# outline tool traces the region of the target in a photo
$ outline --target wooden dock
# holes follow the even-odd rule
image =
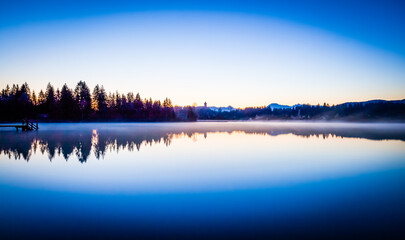
[[[15,124],[14,126],[13,124],[7,125],[1,125],[0,123],[0,127],[15,127],[17,131],[20,129],[22,130],[20,131],[34,131],[32,130],[38,131],[39,127],[38,128],[38,123],[34,123],[29,121],[22,121],[22,124],[20,125]]]

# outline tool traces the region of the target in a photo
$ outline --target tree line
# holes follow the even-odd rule
[[[250,107],[243,109],[237,109],[233,111],[214,111],[209,108],[203,107],[199,107],[196,111],[198,115],[198,119],[205,120],[300,120],[351,121],[405,121],[405,100],[400,101],[379,101],[366,103],[362,102],[356,103],[348,103],[330,106],[329,104],[325,103],[322,105],[309,105],[311,104],[298,105],[290,108],[278,109],[274,109],[265,106],[261,107]]]
[[[55,89],[49,82],[45,91],[41,90],[38,94],[30,90],[28,84],[7,86],[1,90],[0,101],[0,121],[20,121],[24,119],[47,121],[141,121],[149,122],[164,121],[194,121],[198,119],[205,120],[333,120],[356,121],[405,121],[405,100],[397,101],[377,101],[354,103],[348,103],[330,106],[329,104],[315,105],[305,104],[283,109],[273,109],[269,107],[250,107],[243,109],[237,109],[233,111],[215,111],[206,107],[174,107],[170,98],[164,99],[163,104],[160,100],[142,99],[138,93],[129,92],[125,95],[118,92],[107,94],[103,86],[96,85],[92,92],[84,81],[79,81],[74,89],[70,89],[65,83],[61,89]]]
[[[118,92],[107,94],[103,86],[96,85],[92,92],[84,81],[79,81],[74,89],[69,88],[65,83],[61,89],[55,89],[52,84],[48,84],[45,91],[41,90],[38,94],[30,90],[29,86],[26,82],[20,86],[15,84],[11,87],[8,85],[1,90],[0,101],[0,121],[20,121],[23,119],[29,119],[45,121],[149,121],[176,121],[183,120],[192,121],[196,120],[191,118],[181,119],[177,118],[174,109],[172,102],[168,97],[164,101],[148,99],[141,99],[139,92],[135,95],[132,91],[125,95]],[[189,107],[188,111],[193,110]],[[194,115],[190,113],[187,115]]]

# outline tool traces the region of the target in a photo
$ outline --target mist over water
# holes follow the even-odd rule
[[[0,235],[25,237],[24,233],[18,231],[22,224],[25,229],[32,230],[34,236],[44,236],[45,231],[54,236],[76,237],[80,236],[107,237],[122,236],[155,237],[211,237],[215,236],[256,237],[345,237],[346,232],[358,237],[381,236],[399,237],[404,235],[403,225],[405,217],[405,190],[405,124],[294,122],[198,122],[194,123],[126,123],[40,124],[39,132],[17,132],[13,129],[1,129],[0,136]]]
[[[326,139],[331,138],[354,138],[376,140],[398,140],[405,141],[405,124],[363,123],[338,123],[316,122],[214,122],[213,121],[194,123],[124,123],[106,124],[102,123],[74,124],[41,124],[41,132],[16,133],[10,128],[2,131],[0,138],[0,151],[11,158],[29,160],[32,154],[36,154],[37,151],[48,156],[51,161],[57,155],[63,155],[66,161],[72,155],[76,155],[80,162],[85,162],[92,152],[97,159],[104,156],[106,152],[117,151],[121,149],[131,151],[140,151],[142,146],[151,146],[157,144],[164,144],[169,147],[173,140],[187,137],[196,141],[198,135],[203,135],[205,139],[210,135],[227,133],[237,135],[243,134],[247,135],[252,134],[274,136],[289,134],[307,138],[314,137]]]

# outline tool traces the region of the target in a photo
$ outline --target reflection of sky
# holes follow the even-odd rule
[[[306,10],[305,4],[296,3],[303,8],[292,17],[284,11],[262,13],[273,8],[263,3],[253,5],[243,12],[243,4],[236,10],[222,11],[208,9],[183,3],[173,8],[165,7],[153,9],[144,6],[108,12],[102,11],[86,15],[88,5],[83,4],[83,14],[69,16],[70,7],[59,18],[46,15],[40,20],[28,15],[27,20],[14,22],[12,13],[4,13],[4,26],[0,26],[0,85],[27,82],[37,91],[51,81],[59,88],[66,82],[72,88],[80,80],[84,80],[93,88],[96,83],[103,84],[107,90],[125,92],[129,90],[139,91],[143,97],[163,98],[167,96],[171,97],[175,104],[184,105],[196,102],[201,105],[206,101],[211,105],[231,105],[238,107],[267,105],[272,102],[289,104],[302,103],[316,104],[326,102],[334,104],[343,102],[381,98],[386,99],[404,99],[405,73],[403,47],[402,25],[395,21],[395,17],[402,5],[385,9],[374,9],[376,13],[385,12],[376,20],[371,18],[358,32],[352,19],[338,19],[339,26],[331,26],[333,21],[319,12],[329,12],[328,7],[317,9],[322,3],[307,4],[315,8]],[[349,4],[357,15],[371,10],[362,8],[361,4]],[[312,19],[306,19],[300,12],[315,15]],[[371,30],[382,34],[360,34]],[[253,9],[263,4],[263,10]],[[30,16],[37,21],[29,22]],[[374,15],[363,15],[367,19]],[[396,44],[386,44],[392,40]],[[336,11],[345,9],[335,7]],[[356,18],[358,24],[363,22]]]
[[[17,132],[13,129],[0,131],[0,193],[0,235],[4,238],[71,238],[81,238],[89,236],[113,239],[122,236],[143,239],[153,237],[165,239],[169,237],[190,239],[222,237],[250,239],[254,236],[261,239],[270,239],[274,236],[285,236],[290,239],[299,239],[305,236],[316,238],[362,235],[365,239],[374,238],[391,238],[403,232],[404,206],[404,171],[405,141],[403,124],[369,124],[281,122],[247,122],[203,123],[41,124],[39,132]],[[99,144],[106,139],[112,139],[118,144],[161,138],[169,133],[174,134],[170,145],[156,141],[131,152],[126,146],[106,153],[103,158],[97,159],[92,146],[91,154],[85,163],[80,163],[76,155],[71,155],[67,161],[57,153],[50,163],[46,150],[43,156],[38,150],[28,161],[11,159],[4,153],[5,149],[27,150],[34,137],[50,147],[69,145],[65,149],[72,150],[75,146],[83,144]]]
[[[149,147],[143,147],[141,151],[129,151],[121,148],[118,152],[107,153],[100,161],[96,159],[93,152],[84,165],[73,159],[77,156],[71,156],[69,162],[57,155],[50,164],[47,156],[39,153],[33,154],[29,162],[10,160],[2,154],[0,164],[0,180],[2,184],[67,191],[109,193],[185,192],[246,189],[288,185],[351,176],[363,173],[404,167],[404,142],[395,140],[377,141],[348,138],[319,138],[315,137],[303,138],[291,134],[274,136],[235,132],[231,133],[208,133],[206,138],[201,134],[197,134],[190,138],[184,135],[176,136],[169,147],[164,144],[154,144]]]

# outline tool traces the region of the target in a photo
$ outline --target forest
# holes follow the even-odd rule
[[[13,84],[11,88],[8,84],[1,92],[0,99],[1,122],[17,122],[25,119],[46,122],[71,122],[104,121],[112,122],[117,121],[145,122],[215,120],[322,120],[329,121],[333,120],[344,121],[405,121],[405,100],[393,101],[379,100],[375,101],[346,103],[332,106],[326,103],[322,105],[297,105],[288,108],[274,109],[268,106],[258,107],[251,107],[229,111],[214,110],[209,107],[194,107],[188,106],[184,107],[174,106],[169,98],[164,99],[163,104],[160,100],[142,99],[139,93],[135,94],[131,92],[125,94],[106,92],[103,86],[96,85],[92,92],[84,81],[79,81],[74,89],[70,89],[65,83],[61,89],[56,89],[49,82],[44,92],[42,89],[38,94],[31,90],[27,83],[20,85]]]
[[[55,89],[49,82],[45,91],[41,90],[38,94],[31,90],[27,83],[22,84],[21,86],[13,84],[11,88],[8,84],[6,88],[1,90],[0,103],[0,108],[1,114],[0,121],[5,122],[20,121],[24,119],[36,120],[45,122],[50,121],[54,122],[98,121],[142,121],[146,122],[167,121],[196,121],[195,115],[191,107],[181,108],[185,113],[185,119],[177,119],[172,102],[169,98],[164,99],[163,103],[159,100],[145,99],[141,99],[139,93],[135,94],[130,92],[125,95],[117,92],[107,94],[103,86],[96,85],[92,92],[84,81],[79,81],[73,90],[69,88],[65,83],[61,89]]]

